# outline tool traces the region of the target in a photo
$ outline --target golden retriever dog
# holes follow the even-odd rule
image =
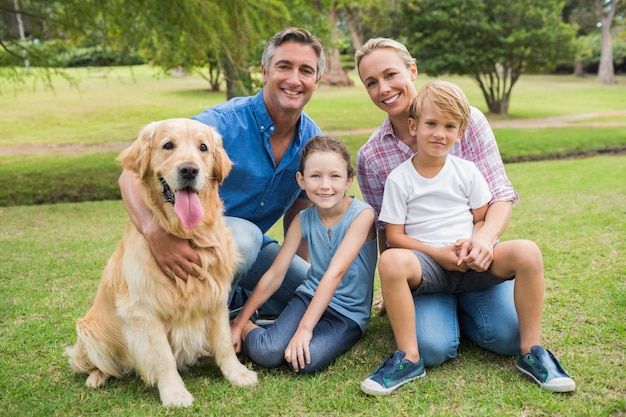
[[[164,406],[187,407],[195,400],[186,388],[178,371],[196,363],[202,357],[213,357],[226,379],[236,386],[255,385],[258,375],[240,363],[233,349],[227,307],[227,300],[238,258],[234,242],[224,222],[222,203],[218,194],[218,186],[228,174],[232,164],[222,146],[221,137],[214,128],[190,119],[169,119],[144,126],[137,139],[117,158],[123,167],[137,173],[144,202],[152,212],[155,220],[168,233],[190,241],[203,261],[199,279],[189,276],[186,280],[164,274],[154,259],[144,237],[130,221],[121,241],[105,267],[94,304],[84,317],[77,321],[77,343],[67,351],[72,369],[77,372],[88,374],[86,385],[93,388],[102,387],[109,377],[125,377],[137,372],[148,385],[157,385]]]

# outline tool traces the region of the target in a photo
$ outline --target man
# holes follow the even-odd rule
[[[248,97],[238,97],[208,109],[193,118],[216,128],[222,136],[225,150],[233,163],[233,169],[220,188],[220,196],[224,202],[227,223],[243,257],[233,284],[233,290],[238,286],[251,290],[272,262],[279,248],[278,243],[264,234],[283,214],[285,231],[295,214],[310,204],[298,186],[295,176],[298,168],[301,148],[314,135],[321,134],[321,130],[302,110],[310,100],[324,71],[325,59],[321,42],[304,29],[290,27],[277,32],[268,42],[263,53],[261,67],[264,87],[258,94]],[[189,275],[195,275],[193,264],[200,264],[200,259],[187,242],[164,232],[152,219],[152,215],[141,199],[136,177],[132,173],[124,171],[120,177],[119,184],[126,209],[132,221],[147,239],[152,253],[162,270],[169,276],[176,275],[184,279]],[[280,289],[266,304],[263,314],[277,315],[290,299],[294,290],[305,277],[309,266],[303,258],[296,256]],[[300,254],[306,259],[304,247]]]

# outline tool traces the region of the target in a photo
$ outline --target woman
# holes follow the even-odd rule
[[[377,218],[380,213],[385,181],[391,170],[412,156],[416,150],[416,139],[408,132],[409,105],[417,93],[414,82],[418,73],[415,61],[403,44],[387,38],[376,38],[369,41],[354,54],[359,75],[373,103],[387,113],[387,118],[357,153],[357,177],[365,201],[373,207]],[[519,354],[519,327],[513,300],[513,282],[508,281],[491,288],[459,294],[426,294],[414,295],[416,326],[420,356],[424,357],[426,367],[436,366],[457,356],[461,332],[479,346],[502,355]],[[446,269],[464,271],[470,268],[480,272],[489,269],[493,256],[493,246],[508,225],[513,205],[519,198],[507,177],[493,133],[484,115],[472,106],[468,128],[460,141],[449,153],[475,163],[487,181],[492,195],[484,226],[461,245],[451,245],[439,249],[432,258]],[[387,248],[384,223],[376,221],[380,252]],[[458,266],[457,260],[463,258],[468,260]]]

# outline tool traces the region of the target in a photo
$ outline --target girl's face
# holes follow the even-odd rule
[[[352,176],[348,179],[346,162],[340,155],[334,152],[317,151],[308,155],[304,165],[304,173],[297,172],[297,180],[300,186],[306,193],[310,201],[319,208],[324,209],[331,209],[341,204],[345,195],[353,180]]]
[[[416,89],[414,82],[417,76],[417,68],[413,62],[409,68],[393,48],[379,48],[362,57],[359,66],[359,72],[363,83],[371,99],[375,105],[387,113],[391,117],[407,113],[411,100],[416,94]]]

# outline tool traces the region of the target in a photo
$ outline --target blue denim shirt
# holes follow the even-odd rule
[[[310,138],[322,132],[309,116],[303,112],[293,139],[278,167],[274,168],[274,159],[269,137],[274,133],[275,125],[268,112],[263,99],[263,89],[257,95],[246,97],[238,97],[212,107],[191,118],[215,127],[222,136],[224,147],[233,164],[232,170],[220,188],[220,195],[224,203],[226,215],[245,219],[254,223],[265,233],[279,219],[298,197],[306,198],[296,182],[296,175],[299,165],[301,149]]]

